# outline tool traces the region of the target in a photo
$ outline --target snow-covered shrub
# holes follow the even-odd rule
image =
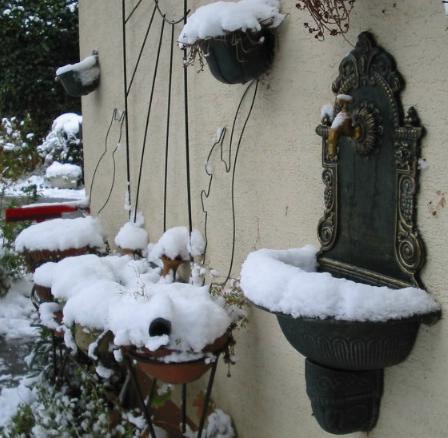
[[[82,116],[72,113],[65,113],[56,118],[53,122],[51,130],[46,137],[42,144],[37,147],[38,153],[44,160],[46,165],[49,165],[55,161],[62,163],[76,164],[82,167],[83,163],[83,154],[81,138],[81,134]]]
[[[95,374],[79,366],[71,371],[71,387],[64,386],[60,388],[54,386],[51,381],[44,378],[33,387],[28,401],[22,404],[17,413],[6,427],[0,430],[0,435],[5,438],[24,437],[87,437],[98,438],[102,437],[123,438],[140,437],[142,433],[140,429],[130,422],[128,418],[138,418],[129,413],[115,415],[115,421],[112,421],[112,410],[107,400],[106,393],[111,390]],[[67,367],[74,368],[70,361]],[[145,422],[140,421],[143,427]]]
[[[7,118],[5,117],[1,119],[0,128],[0,170],[2,179],[16,180],[33,170],[39,162],[39,158],[36,152],[34,135],[30,130],[31,119],[28,117],[21,121],[15,117]]]

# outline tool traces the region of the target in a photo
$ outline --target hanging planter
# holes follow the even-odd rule
[[[72,65],[71,64],[58,68],[56,72],[56,80],[60,82],[69,96],[76,97],[80,97],[88,94],[95,90],[99,86],[100,76],[99,57],[97,51],[93,51],[91,56],[89,56],[80,62]]]
[[[221,82],[228,84],[242,84],[254,79],[258,78],[269,70],[272,64],[274,56],[275,40],[275,36],[272,30],[268,29],[264,29],[259,32],[246,32],[238,31],[230,33],[223,37],[203,40],[198,43],[199,49],[206,60],[212,75]]]
[[[190,16],[179,37],[180,46],[189,51],[187,64],[192,64],[197,56],[202,67],[204,57],[212,74],[219,81],[228,84],[244,83],[258,78],[269,70],[273,62],[276,39],[274,29],[280,25],[285,16],[279,13],[279,2],[261,0],[257,3],[246,0],[228,3],[218,2],[203,6]]]

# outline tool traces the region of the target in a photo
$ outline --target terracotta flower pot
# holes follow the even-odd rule
[[[112,332],[108,332],[98,340],[103,332],[101,330],[89,329],[79,324],[75,324],[74,329],[74,334],[75,342],[78,347],[84,354],[88,355],[90,345],[98,341],[98,344],[95,350],[95,354],[99,359],[103,359],[110,358],[111,354],[109,351],[109,343],[113,341],[113,336]]]
[[[39,304],[46,302],[53,302],[54,300],[54,296],[52,295],[51,288],[46,287],[35,284],[35,295],[37,298]]]
[[[173,272],[174,278],[176,277],[176,273],[178,269],[185,261],[180,258],[172,259],[166,256],[162,256],[161,259],[163,263],[163,268],[161,274],[162,277],[166,277],[172,270]]]
[[[96,253],[97,249],[86,246],[81,248],[72,248],[62,251],[41,250],[29,251],[27,250],[22,253],[23,257],[24,257],[27,268],[30,272],[34,272],[38,267],[47,262],[57,262],[67,257],[76,256],[91,253]]]
[[[197,380],[205,374],[213,364],[204,358],[197,360],[184,362],[168,363],[163,362],[158,359],[176,352],[176,350],[171,350],[163,347],[154,352],[152,352],[146,349],[138,350],[134,347],[126,347],[124,350],[131,358],[137,362],[137,367],[148,376],[170,384],[186,384]],[[216,354],[224,350],[230,342],[230,333],[226,333],[204,348],[202,352]]]
[[[62,324],[63,316],[63,312],[61,311],[56,311],[58,312],[54,312],[54,320],[58,322],[61,326]],[[59,330],[53,329],[55,330],[52,330],[55,337],[62,338],[64,337],[64,332],[63,330]]]

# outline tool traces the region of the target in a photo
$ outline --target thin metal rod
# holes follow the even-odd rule
[[[141,409],[146,421],[150,432],[151,438],[156,438],[155,432],[153,426],[150,413],[150,407],[148,408],[145,403],[142,393],[140,389],[135,371],[133,367],[131,358],[126,356],[127,365],[130,372],[132,382],[133,382],[135,390],[136,390],[137,396]]]
[[[141,47],[139,53],[129,84],[127,87],[127,91],[126,92],[128,97],[132,87],[136,73],[138,69],[146,43],[147,42],[149,33],[152,26],[152,25],[156,10],[156,7],[154,7],[149,24],[146,31]]]
[[[158,70],[159,62],[164,30],[165,22],[166,21],[162,20],[162,24],[159,42],[156,60],[154,71],[152,84],[145,127],[143,143],[141,152],[139,170],[136,197],[134,215],[134,222],[136,222],[138,210],[138,205],[140,190],[143,164],[145,152],[147,141],[149,124],[154,93],[157,74]]]
[[[247,124],[249,120],[253,109],[258,88],[258,80],[256,83],[251,105],[238,140],[233,166],[232,177],[231,197],[232,201],[232,214],[233,218],[232,223],[232,242],[233,240],[231,255],[231,260],[228,271],[226,281],[229,280],[233,266],[234,261],[236,236],[236,228],[235,205],[235,180],[238,157],[240,149],[241,144]]]
[[[125,20],[125,23],[127,23],[130,19],[134,13],[138,8],[142,2],[144,0],[139,0],[137,4],[134,7]]]
[[[123,89],[124,95],[125,117],[126,157],[126,173],[127,181],[128,201],[131,206],[132,204],[131,196],[130,177],[130,157],[129,134],[129,126],[128,107],[127,84],[127,59],[126,36],[125,0],[122,0],[122,28],[123,60]],[[131,214],[131,210],[129,210],[129,219]]]
[[[187,386],[186,384],[182,384],[182,432],[184,435],[186,431],[187,417]]]
[[[170,126],[171,106],[172,79],[173,65],[174,34],[175,27],[174,23],[171,26],[171,35],[170,58],[168,87],[167,119],[166,136],[165,159],[164,189],[164,202],[163,225],[163,229],[165,233],[167,226],[167,191],[168,167],[169,145]]]
[[[219,359],[219,354],[218,354],[214,363],[211,371],[207,388],[205,397],[202,415],[200,421],[200,426],[199,426],[197,438],[201,438],[207,414],[211,396],[212,389],[216,372]]]
[[[187,58],[187,48],[185,47],[183,48],[184,74],[184,92],[185,126],[185,138],[186,160],[186,168],[187,190],[188,212],[189,230],[191,235],[192,229],[192,217],[191,194],[190,162],[189,139],[189,122],[188,99],[188,81]],[[187,0],[184,0],[184,24],[188,23],[187,22]]]
[[[185,22],[185,19],[188,14],[189,14],[190,10],[185,10],[184,8],[184,15],[178,19],[172,20],[167,19],[166,17],[166,13],[163,12],[160,8],[158,2],[158,0],[153,0],[155,4],[160,15],[164,21],[171,25],[174,25],[179,23],[183,21]]]

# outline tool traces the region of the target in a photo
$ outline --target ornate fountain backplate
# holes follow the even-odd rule
[[[327,120],[317,127],[317,132],[323,138],[323,179],[325,186],[325,212],[318,226],[318,234],[321,244],[321,250],[318,257],[320,270],[366,283],[394,287],[421,286],[418,273],[425,261],[424,246],[416,226],[416,195],[418,187],[418,160],[420,153],[420,140],[423,134],[416,111],[412,107],[404,117],[400,96],[404,84],[391,55],[377,45],[372,35],[364,31],[359,37],[355,49],[342,60],[339,69],[339,75],[333,85],[335,95],[350,95],[354,100],[348,105],[357,134],[352,137],[340,136],[335,154],[329,153],[328,143],[331,121]],[[340,104],[335,104],[335,114],[341,110]]]

